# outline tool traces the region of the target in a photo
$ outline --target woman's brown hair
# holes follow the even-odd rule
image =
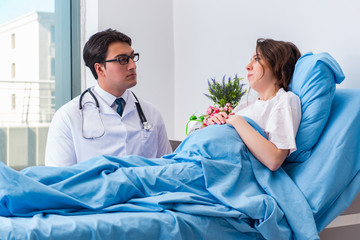
[[[285,90],[287,90],[292,76],[294,71],[296,62],[300,58],[301,54],[298,48],[294,44],[290,42],[278,41],[271,39],[258,38],[256,45],[256,54],[262,58],[268,65],[273,72],[273,73],[278,80],[278,85]]]

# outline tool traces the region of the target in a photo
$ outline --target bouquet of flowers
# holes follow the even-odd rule
[[[224,107],[210,106],[208,108],[204,117],[203,124],[203,126],[208,126],[207,122],[208,118],[212,117],[215,114],[221,112],[225,112],[226,114],[230,114],[232,112],[233,108],[231,105],[231,103],[226,103]]]
[[[245,84],[240,82],[245,78],[239,78],[236,73],[234,78],[230,77],[226,80],[226,75],[223,76],[222,83],[216,82],[215,78],[211,78],[208,82],[209,89],[208,87],[209,94],[203,94],[207,97],[213,101],[214,105],[209,107],[204,118],[203,125],[207,127],[207,120],[216,113],[223,112],[230,114],[240,101],[242,96],[246,94],[247,90],[244,87]]]

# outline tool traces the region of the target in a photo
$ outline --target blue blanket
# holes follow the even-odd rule
[[[174,153],[157,159],[147,159],[137,156],[130,156],[119,158],[105,156],[94,158],[71,167],[62,168],[48,167],[30,167],[18,173],[0,162],[0,216],[9,217],[24,217],[42,214],[79,215],[109,212],[158,212],[170,210],[195,215],[223,218],[239,231],[245,233],[249,239],[319,239],[312,211],[302,193],[297,186],[283,169],[272,172],[255,159],[232,126],[226,125],[215,125],[195,132],[182,143]],[[263,134],[258,126],[250,120],[248,120],[257,130]]]

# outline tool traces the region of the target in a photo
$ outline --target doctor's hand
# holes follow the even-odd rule
[[[220,124],[225,124],[229,116],[230,115],[228,115],[224,112],[220,112],[215,114],[207,120],[207,124],[210,125],[217,124],[222,125]]]

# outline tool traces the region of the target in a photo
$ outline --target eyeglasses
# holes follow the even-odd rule
[[[132,61],[137,62],[139,59],[139,53],[136,53],[132,54],[130,56],[126,55],[122,55],[117,58],[109,60],[101,61],[100,63],[112,62],[117,61],[120,65],[124,65],[128,64],[130,59],[132,59]]]

